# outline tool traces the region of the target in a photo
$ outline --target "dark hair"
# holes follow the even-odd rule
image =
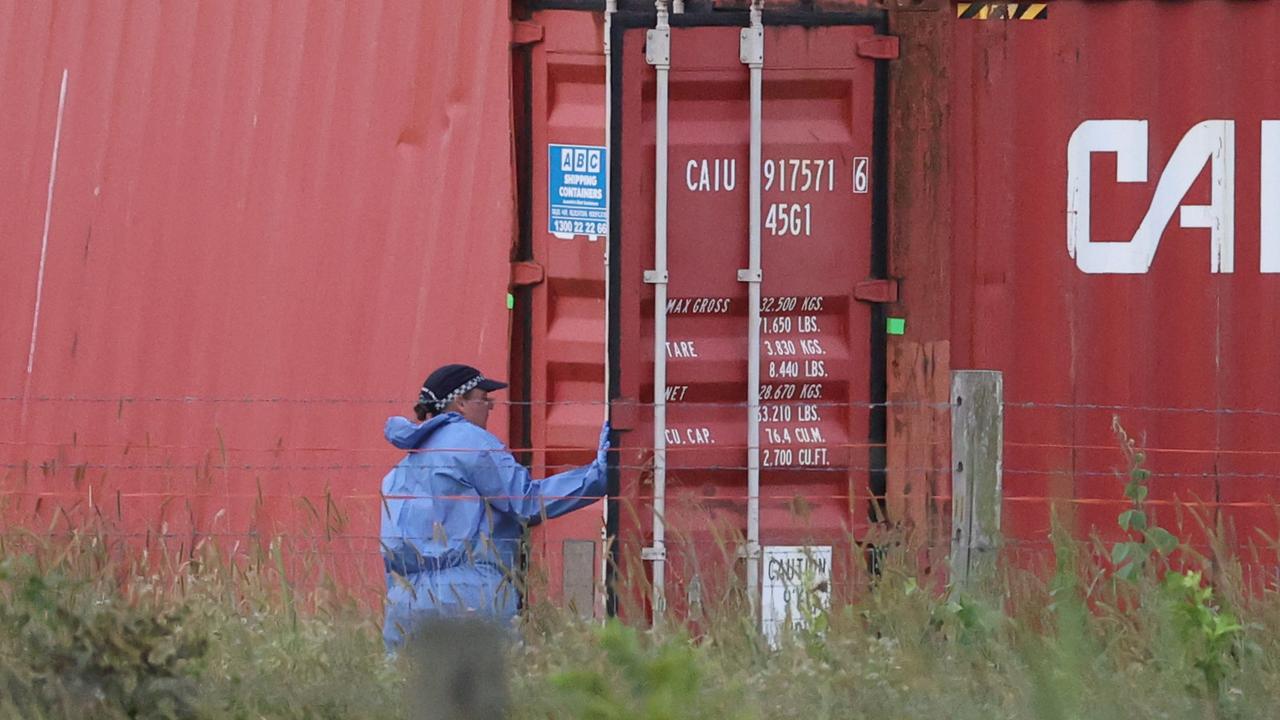
[[[431,410],[428,404],[424,403],[419,403],[414,406],[414,413],[418,421],[422,422],[426,420]]]

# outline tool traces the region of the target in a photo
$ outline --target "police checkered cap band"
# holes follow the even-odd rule
[[[487,378],[476,368],[462,364],[449,364],[436,369],[422,384],[418,399],[419,404],[425,406],[433,413],[442,413],[449,404],[466,393],[476,388],[486,391],[493,391],[508,387],[506,383]]]
[[[483,375],[478,375],[441,398],[428,387],[424,386],[421,390],[419,397],[420,402],[431,406],[435,412],[440,412],[456,399],[466,394],[486,380]]]

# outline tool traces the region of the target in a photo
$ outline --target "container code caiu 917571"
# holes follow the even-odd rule
[[[764,192],[780,194],[805,195],[836,192],[838,165],[836,158],[793,158],[764,158],[761,168]],[[794,201],[767,202],[764,211],[764,229],[769,236],[779,238],[800,238],[813,236],[816,221],[813,202]],[[739,187],[737,175],[738,163],[734,158],[695,158],[687,161],[685,169],[685,185],[690,192],[732,192]],[[869,158],[865,156],[852,157],[851,191],[855,194],[865,194],[870,191]]]

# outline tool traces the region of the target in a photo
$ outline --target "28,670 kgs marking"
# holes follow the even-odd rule
[[[781,384],[761,384],[759,400],[764,401],[775,400],[789,400],[797,397],[797,385],[793,383],[785,383]],[[823,387],[821,383],[806,383],[801,386],[798,397],[802,399],[821,399]]]

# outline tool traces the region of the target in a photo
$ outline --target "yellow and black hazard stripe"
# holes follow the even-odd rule
[[[1042,20],[1048,18],[1048,2],[957,2],[957,17],[961,19],[990,20]]]

